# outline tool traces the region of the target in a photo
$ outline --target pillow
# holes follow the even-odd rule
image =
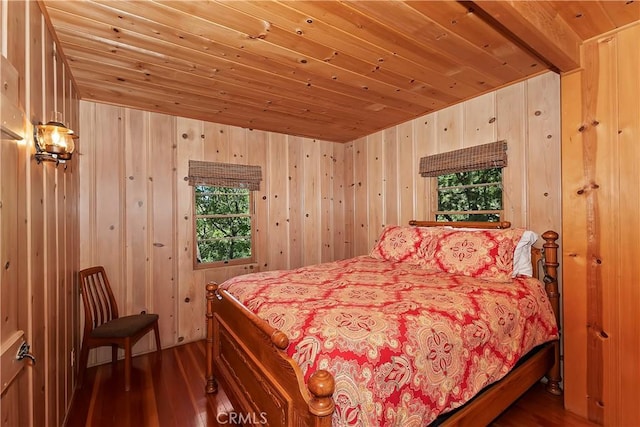
[[[533,275],[533,270],[531,256],[531,249],[539,237],[536,233],[526,230],[523,233],[521,238],[516,247],[514,255],[514,262],[513,277],[521,275],[532,277]]]
[[[539,237],[535,232],[526,229],[516,247],[514,254],[514,269],[511,277],[524,276],[533,277],[533,269],[531,255],[531,249]],[[474,228],[455,228],[456,230],[477,231],[482,231],[482,229]],[[454,229],[453,227],[447,226],[447,228]]]
[[[422,239],[420,231],[417,227],[408,226],[390,225],[384,229],[378,241],[370,253],[371,257],[384,260],[399,262],[407,261],[408,262],[416,262],[414,255],[417,251],[421,243]]]
[[[424,229],[422,242],[416,253],[420,263],[426,268],[495,281],[510,281],[514,271],[514,257],[515,249],[525,230],[521,229],[493,230],[476,230],[472,231],[455,229]]]

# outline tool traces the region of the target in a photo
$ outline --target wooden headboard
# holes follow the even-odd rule
[[[507,221],[495,222],[488,222],[456,221],[447,222],[441,221],[427,221],[411,220],[408,225],[422,227],[437,227],[441,226],[457,228],[467,228],[490,229],[507,229],[511,227],[511,223]]]

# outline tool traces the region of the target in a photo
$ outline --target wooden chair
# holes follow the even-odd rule
[[[79,271],[80,284],[85,316],[84,331],[79,366],[79,384],[81,385],[87,366],[89,349],[108,345],[112,347],[112,363],[117,362],[117,351],[119,347],[125,349],[125,390],[129,392],[131,377],[131,354],[132,346],[141,338],[153,329],[155,336],[158,355],[161,353],[161,349],[158,324],[159,315],[144,313],[119,317],[117,305],[103,266],[96,266]]]

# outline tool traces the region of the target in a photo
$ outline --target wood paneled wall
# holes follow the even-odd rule
[[[345,145],[235,127],[83,101],[81,105],[81,126],[86,135],[80,155],[81,266],[104,265],[110,278],[123,313],[135,313],[144,310],[159,313],[162,346],[166,347],[203,338],[205,319],[204,285],[211,280],[220,282],[232,276],[254,271],[290,268],[343,258],[349,254],[350,242],[346,234],[344,174],[345,168]],[[193,269],[193,242],[192,189],[185,180],[190,159],[258,165],[262,166],[263,176],[260,191],[255,193],[256,215],[256,264],[212,269]],[[98,350],[90,357],[92,363],[108,360],[110,352]],[[140,342],[133,352],[144,352],[154,349],[150,338]]]
[[[348,234],[353,233],[353,255],[365,254],[372,248],[386,224],[407,224],[410,219],[434,219],[431,179],[421,177],[418,172],[420,157],[504,139],[508,142],[508,166],[504,170],[504,218],[512,222],[514,227],[525,227],[541,233],[549,229],[560,231],[561,226],[560,149],[560,80],[557,74],[549,72],[385,130],[347,144],[346,151],[347,167],[346,188],[354,194],[349,194],[347,212]]]
[[[638,400],[640,385],[640,257],[640,82],[640,23],[629,28],[591,40],[582,46],[582,71],[562,77],[562,93],[563,231],[565,244],[562,260],[564,265],[565,367],[565,404],[568,409],[599,423],[615,426],[640,425],[640,406]]]
[[[0,0],[0,43],[2,54],[19,73],[19,102],[25,114],[24,140],[2,140],[0,151],[1,166],[0,185],[2,189],[0,254],[2,267],[1,284],[3,290],[14,287],[19,290],[19,328],[24,330],[38,363],[23,370],[17,389],[12,387],[1,399],[2,425],[12,425],[11,418],[19,410],[23,421],[19,425],[60,426],[69,407],[75,384],[73,353],[78,351],[78,315],[79,299],[76,275],[79,263],[78,188],[77,158],[70,161],[66,167],[48,162],[38,165],[34,159],[33,124],[52,120],[54,112],[62,113],[62,119],[70,128],[78,130],[79,101],[67,69],[55,51],[55,42],[47,27],[37,2]],[[11,394],[20,389],[20,396]]]

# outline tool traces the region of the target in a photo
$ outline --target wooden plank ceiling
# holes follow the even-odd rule
[[[471,2],[439,1],[185,1],[125,1],[45,0],[40,2],[53,28],[63,57],[67,62],[82,99],[118,105],[244,127],[341,142],[347,142],[547,70],[568,71],[579,66],[579,44],[583,40],[640,19],[640,2],[627,1]]]

